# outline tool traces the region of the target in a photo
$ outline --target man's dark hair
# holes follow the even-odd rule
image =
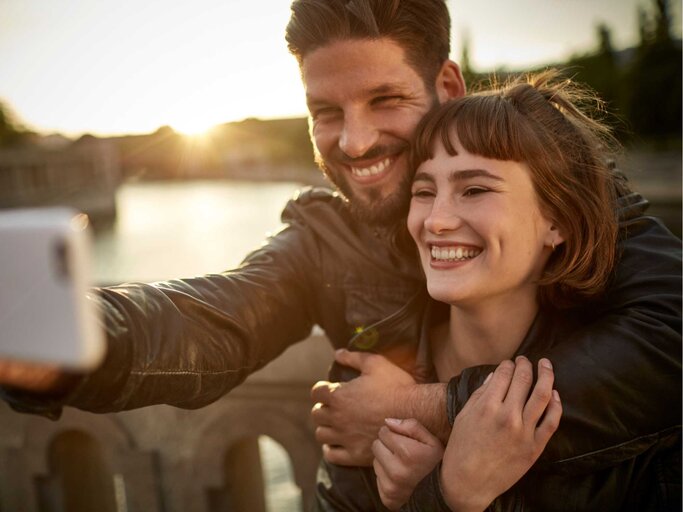
[[[399,44],[405,51],[407,62],[422,78],[428,88],[432,88],[443,62],[448,59],[450,51],[450,17],[445,0],[294,0],[291,6],[292,15],[286,30],[286,39],[289,50],[297,59],[300,65],[307,54],[319,48],[339,40],[388,38]]]

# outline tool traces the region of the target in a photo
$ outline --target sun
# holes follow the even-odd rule
[[[219,124],[216,120],[200,115],[190,115],[177,118],[170,123],[174,130],[184,135],[192,137],[202,137],[208,134],[208,133],[215,125]]]

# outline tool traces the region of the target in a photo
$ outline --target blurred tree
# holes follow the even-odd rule
[[[671,15],[668,0],[655,0],[656,4],[655,23],[655,30],[654,37],[655,41],[671,41]]]
[[[671,35],[671,14],[668,0],[653,0],[655,9],[652,17],[643,12],[639,13],[639,29],[641,40],[633,59],[624,74],[624,106],[635,132],[658,145],[666,145],[673,142],[680,146],[681,127],[682,63],[683,56],[680,41],[674,41]]]
[[[475,83],[479,78],[479,77],[473,69],[471,65],[470,56],[470,39],[469,32],[463,29],[462,38],[462,51],[459,63],[463,77],[468,88],[474,87]]]
[[[596,27],[598,46],[595,52],[585,55],[573,57],[567,64],[571,70],[576,69],[579,79],[587,84],[600,93],[602,98],[612,110],[619,111],[619,106],[617,101],[620,82],[615,53],[613,47],[610,27],[602,23]]]
[[[617,126],[617,133],[622,139],[626,138],[626,129],[640,138],[659,144],[669,145],[673,142],[680,146],[681,124],[681,62],[682,58],[680,41],[673,40],[671,33],[671,16],[668,0],[653,0],[653,13],[649,12],[642,7],[638,8],[638,27],[640,42],[637,48],[614,52],[610,28],[604,24],[597,25],[597,47],[594,52],[573,57],[567,63],[568,70],[574,78],[589,85],[605,100],[609,111],[627,122]]]
[[[2,102],[0,102],[0,147],[18,146],[28,142],[31,133],[24,129],[17,120],[16,117],[9,106]]]
[[[638,26],[639,38],[641,46],[645,44],[650,40],[652,31],[650,25],[650,19],[647,12],[643,6],[639,6],[637,12]]]

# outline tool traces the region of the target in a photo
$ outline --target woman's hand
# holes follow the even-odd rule
[[[415,419],[408,419],[404,420],[387,418],[383,427],[379,431],[379,436],[372,445],[372,450],[374,457],[373,466],[376,474],[380,497],[385,506],[391,510],[398,510],[409,498],[416,486],[425,476],[431,472],[441,459],[443,454],[443,448],[442,443]]]
[[[538,367],[538,381],[529,397],[529,392],[533,380],[532,365],[525,357],[518,357],[516,362],[504,361],[472,395],[456,418],[444,455],[441,471],[441,485],[444,497],[453,511],[482,510],[524,476],[541,454],[549,440],[558,427],[562,411],[559,395],[553,388],[554,374],[550,362],[546,359],[540,359]]]

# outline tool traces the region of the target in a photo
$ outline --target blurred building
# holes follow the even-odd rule
[[[115,194],[121,179],[118,151],[112,143],[94,138],[83,138],[75,143],[67,145],[30,145],[0,150],[0,208],[67,206],[88,214],[95,227],[111,225],[116,217]]]

